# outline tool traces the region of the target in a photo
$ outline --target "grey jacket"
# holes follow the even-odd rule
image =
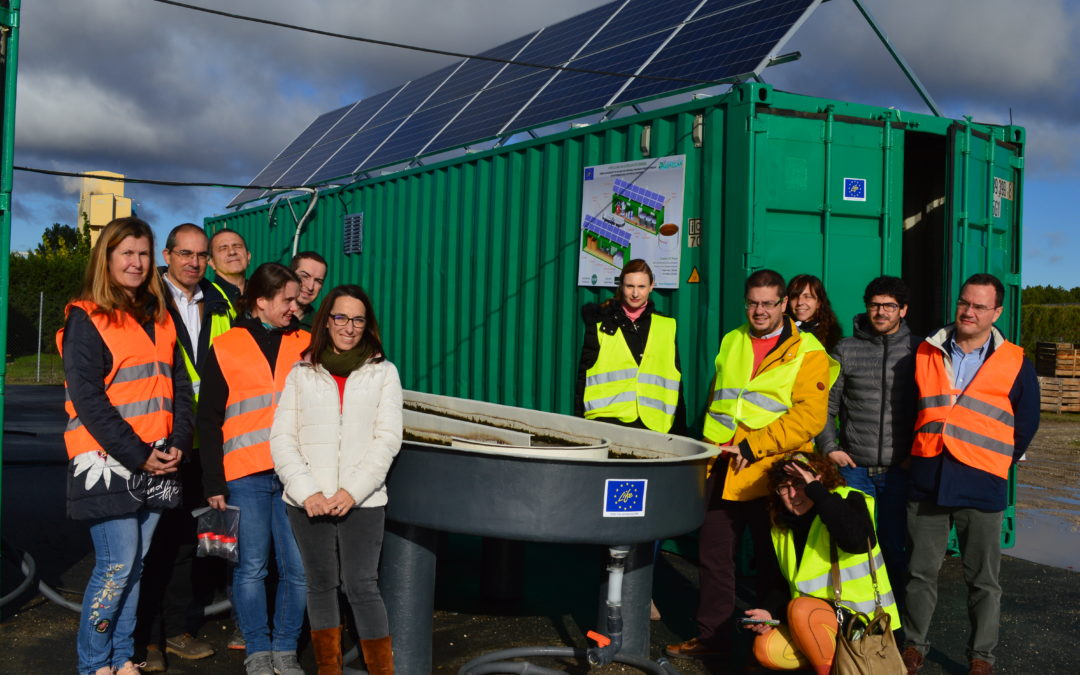
[[[883,337],[874,332],[865,313],[855,316],[853,336],[840,340],[833,355],[841,364],[840,374],[830,392],[828,419],[825,429],[816,439],[819,451],[826,454],[835,450],[844,449],[859,467],[881,467],[899,464],[910,455],[916,409],[916,397],[914,379],[915,355],[922,338],[913,335],[902,318],[898,332]],[[837,435],[836,417],[840,418],[839,439]]]

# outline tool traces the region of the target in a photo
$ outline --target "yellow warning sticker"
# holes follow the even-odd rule
[[[695,265],[692,270],[691,274],[687,280],[687,283],[700,283],[701,279],[699,273]]]

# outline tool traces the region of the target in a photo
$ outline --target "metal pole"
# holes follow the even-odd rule
[[[40,384],[41,378],[41,361],[42,345],[43,323],[43,290],[39,294],[39,329],[37,351],[36,381]]]
[[[853,2],[909,81],[913,85],[924,102],[935,116],[942,117],[942,113],[928,91],[923,85],[913,70],[907,63],[896,48],[892,45],[884,31],[877,23],[869,11],[860,0],[852,0]]]
[[[3,67],[2,76],[3,116],[0,128],[0,357],[0,389],[0,429],[3,429],[3,412],[5,396],[4,385],[6,374],[7,332],[9,295],[11,220],[11,201],[16,100],[16,80],[18,60],[19,28],[19,15],[21,0],[0,0],[0,57]],[[0,440],[0,466],[2,466],[2,440]]]

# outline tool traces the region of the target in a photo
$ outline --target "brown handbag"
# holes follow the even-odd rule
[[[836,542],[830,542],[831,548],[832,577],[837,617],[839,622],[835,655],[831,671],[832,675],[905,675],[907,671],[896,644],[891,627],[891,617],[885,612],[881,602],[871,544],[868,537],[868,557],[874,592],[875,608],[872,618],[861,612],[842,616],[847,612],[841,609],[841,585]]]

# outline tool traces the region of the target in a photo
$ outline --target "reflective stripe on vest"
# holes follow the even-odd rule
[[[772,527],[771,537],[781,571],[788,582],[792,597],[803,595],[831,601],[833,597],[831,573],[830,536],[824,523],[816,516],[812,522],[800,560],[796,564],[795,537],[790,529],[783,530]],[[867,552],[849,553],[837,547],[841,592],[841,604],[849,609],[872,615],[875,608],[874,589]],[[878,583],[878,591],[881,605],[891,617],[893,628],[899,627],[899,617],[895,598],[879,546],[876,542],[872,552]],[[875,506],[873,498],[864,494],[872,524]],[[845,498],[855,489],[846,487],[839,487],[831,491]]]
[[[964,464],[1006,480],[1013,461],[1015,420],[1009,394],[1022,368],[1024,356],[1023,349],[1007,341],[998,345],[982,365],[970,383],[962,392],[954,388],[952,373],[946,364],[942,350],[927,341],[920,344],[916,357],[916,381],[919,393],[916,433],[911,455],[928,458],[938,456],[945,450]]]
[[[268,441],[277,401],[289,372],[308,345],[311,336],[304,330],[283,333],[273,372],[252,335],[246,328],[236,327],[217,338],[214,347],[218,363],[229,390],[222,429],[223,437],[224,471],[226,480],[232,480],[273,468]]]
[[[173,391],[172,367],[176,340],[175,324],[167,314],[163,322],[154,324],[154,341],[129,313],[120,313],[121,322],[110,322],[105,314],[95,313],[97,306],[89,301],[74,301],[68,307],[66,314],[72,306],[84,310],[99,333],[114,362],[104,380],[105,394],[116,411],[132,428],[143,442],[152,443],[166,438],[172,433]],[[65,382],[65,408],[69,417],[64,437],[69,458],[89,451],[106,452],[101,445],[83,425],[67,392]],[[64,329],[57,331],[57,345],[62,354]]]
[[[665,433],[671,429],[678,403],[681,375],[675,365],[676,323],[674,319],[653,314],[640,367],[635,361],[621,328],[612,336],[602,332],[599,322],[596,327],[599,349],[596,361],[586,372],[586,384],[583,396],[585,415],[587,419],[612,418],[627,423],[640,419],[648,429]]]
[[[714,386],[705,420],[703,434],[706,440],[722,445],[732,439],[739,424],[751,429],[760,429],[773,422],[790,409],[792,389],[806,354],[813,351],[825,351],[819,341],[810,333],[798,334],[799,344],[796,354],[776,367],[771,367],[755,376],[753,372],[754,356],[748,325],[745,324],[725,335],[714,363],[716,371]],[[830,387],[839,374],[839,364],[830,357]]]

